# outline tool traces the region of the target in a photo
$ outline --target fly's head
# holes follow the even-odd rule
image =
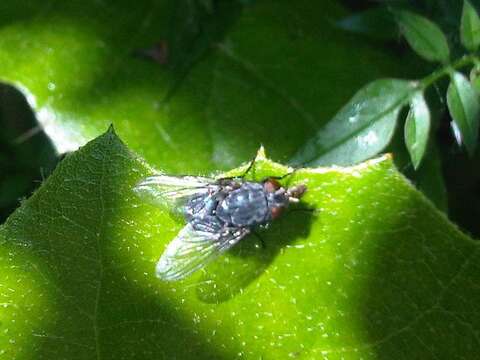
[[[300,185],[293,186],[289,188],[288,187],[287,193],[290,202],[298,203],[300,199],[304,194],[307,190],[306,186],[303,184],[298,184]]]
[[[280,184],[276,179],[272,178],[268,178],[263,182],[264,190],[267,195],[267,200],[271,213],[272,219],[278,218],[286,207],[291,203],[296,203],[302,197],[306,190],[306,186],[302,184],[297,185],[286,189],[280,185]]]

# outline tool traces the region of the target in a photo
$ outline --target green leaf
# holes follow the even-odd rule
[[[478,95],[472,85],[464,75],[458,72],[454,72],[451,76],[451,81],[447,91],[447,104],[453,120],[454,129],[458,129],[458,135],[456,137],[459,144],[464,144],[471,156],[474,152],[477,145],[478,133],[478,124],[480,113],[480,107]]]
[[[446,63],[449,59],[449,47],[445,36],[441,29],[436,24],[424,17],[408,11],[395,11],[395,15],[401,31],[409,44],[416,53],[428,61],[436,61]]]
[[[389,79],[380,79],[367,85],[356,93],[352,99],[322,128],[300,149],[292,160],[292,164],[313,165],[349,165],[365,160],[379,153],[389,143],[395,129],[399,111],[408,100],[414,90],[413,84],[405,80]]]
[[[480,65],[478,64],[477,64],[471,69],[469,77],[470,81],[470,82],[478,94],[480,94]]]
[[[289,159],[309,136],[334,114],[362,84],[384,75],[403,77],[409,68],[407,63],[399,65],[396,56],[378,47],[361,42],[335,28],[332,22],[348,14],[337,1],[329,0],[313,3],[304,0],[300,2],[228,1],[151,1],[147,0],[106,2],[94,0],[56,2],[35,0],[20,3],[15,0],[2,0],[0,12],[0,80],[16,85],[26,95],[40,123],[60,153],[73,150],[100,134],[112,123],[127,144],[149,162],[175,173],[203,173],[216,169],[226,169],[248,160],[261,143],[270,149],[272,158]],[[158,62],[140,55],[149,50],[156,54]]]
[[[409,112],[406,119],[404,132],[405,142],[415,169],[418,168],[423,158],[428,142],[430,127],[430,112],[428,106],[422,93],[417,93],[412,99]]]
[[[0,354],[6,359],[180,359],[231,359],[239,356],[255,359],[319,358],[378,359],[476,358],[479,321],[480,288],[476,284],[480,275],[478,243],[463,235],[395,170],[390,158],[386,156],[349,168],[301,169],[294,174],[290,184],[305,183],[309,189],[300,205],[315,209],[315,213],[292,210],[259,234],[267,245],[263,250],[255,237],[247,238],[210,266],[180,283],[164,283],[154,277],[155,262],[167,244],[184,225],[172,220],[165,211],[140,202],[131,188],[140,179],[152,173],[143,160],[132,154],[111,131],[66,158],[38,191],[17,210],[0,230],[0,333]],[[285,173],[289,169],[260,157],[255,172],[258,177]]]
[[[472,5],[468,0],[464,0],[463,10],[462,15],[460,29],[460,36],[462,44],[469,50],[473,52],[477,50],[480,44],[480,19],[478,13]]]

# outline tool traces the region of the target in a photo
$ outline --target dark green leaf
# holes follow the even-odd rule
[[[111,1],[32,1],[2,0],[0,8],[0,79],[19,87],[26,95],[38,119],[59,152],[73,150],[102,133],[112,123],[128,145],[151,163],[175,173],[197,173],[230,168],[248,160],[261,143],[269,148],[274,158],[290,158],[307,137],[333,115],[363,83],[382,76],[403,76],[407,65],[402,64],[389,52],[357,40],[332,26],[335,20],[347,15],[342,6],[335,0],[299,3],[251,1],[246,9],[237,5],[248,1],[163,0]],[[157,55],[152,58],[140,57],[149,50]]]
[[[477,50],[480,44],[480,19],[478,13],[472,5],[468,0],[464,0],[464,3],[461,21],[460,34],[461,40],[463,45],[469,50],[473,52]]]
[[[406,119],[404,135],[405,137],[405,142],[415,169],[418,168],[424,156],[428,141],[430,128],[430,111],[422,93],[417,93],[412,99],[409,112]]]
[[[393,79],[381,79],[370,83],[360,90],[354,96],[327,125],[320,129],[313,138],[309,140],[305,146],[300,149],[292,160],[293,164],[324,165],[345,165],[357,163],[378,154],[389,142],[394,131],[399,111],[409,99],[415,88],[409,81]]]
[[[480,107],[478,95],[471,84],[465,76],[457,71],[451,74],[451,81],[447,93],[447,104],[453,120],[453,124],[456,137],[459,144],[464,144],[471,156],[473,154],[477,145],[478,133],[478,125],[480,113]]]
[[[471,69],[469,79],[470,77],[470,81],[473,87],[477,92],[479,95],[480,93],[480,65],[478,64],[477,64]]]
[[[401,31],[409,44],[416,53],[428,61],[437,61],[446,63],[449,59],[449,47],[445,36],[441,29],[436,24],[424,17],[408,11],[396,11],[395,15]]]
[[[0,230],[0,357],[8,360],[69,359],[233,359],[239,357],[254,359],[322,358],[387,359],[476,358],[479,321],[480,288],[476,285],[480,276],[480,245],[461,233],[397,172],[388,155],[350,168],[303,169],[295,173],[291,183],[304,182],[309,188],[301,205],[312,207],[317,212],[289,211],[261,235],[267,246],[260,247],[255,237],[247,238],[205,270],[179,283],[163,283],[154,276],[155,263],[165,246],[184,224],[174,222],[165,211],[141,203],[131,188],[140,178],[152,173],[143,161],[130,153],[113,133],[109,132],[65,159],[40,189],[15,212]],[[287,168],[260,157],[256,173],[260,176],[286,173]]]
[[[336,25],[341,29],[368,36],[375,39],[386,40],[395,40],[398,36],[398,30],[395,24],[395,22],[391,13],[386,7],[376,7],[349,16],[337,22]]]

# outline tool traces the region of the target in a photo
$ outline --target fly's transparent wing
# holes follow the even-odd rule
[[[195,196],[201,196],[219,188],[214,184],[215,180],[211,178],[189,176],[179,177],[159,174],[145,178],[134,187],[134,191],[147,201],[155,205],[179,211],[183,210],[183,206],[187,200]]]
[[[249,233],[249,228],[228,228],[220,232],[199,231],[193,228],[192,224],[187,224],[167,247],[157,264],[156,269],[156,273],[159,278],[170,281],[179,280],[187,276],[201,268],[231,247]]]

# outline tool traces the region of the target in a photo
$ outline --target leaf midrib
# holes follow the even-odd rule
[[[365,122],[364,125],[360,126],[352,132],[347,136],[341,138],[336,142],[327,147],[325,147],[323,151],[318,151],[318,156],[309,158],[309,160],[304,161],[303,164],[307,164],[310,162],[320,158],[327,154],[336,148],[339,147],[350,140],[350,139],[355,137],[373,124],[375,123],[395,110],[395,108],[403,106],[403,104],[410,100],[411,96],[414,92],[412,90],[408,90],[405,96],[399,98],[399,100],[393,104],[384,111],[378,114],[369,121]]]

